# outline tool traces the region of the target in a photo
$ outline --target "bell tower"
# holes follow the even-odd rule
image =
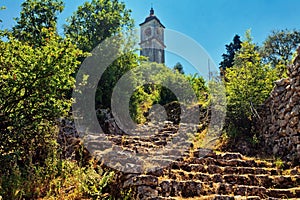
[[[166,47],[164,43],[164,31],[165,27],[155,15],[153,10],[155,9],[151,8],[150,13],[150,15],[146,18],[144,22],[140,24],[141,29],[141,39],[140,44],[141,50],[140,54],[143,56],[148,57],[150,62],[163,63],[165,63],[165,49]]]

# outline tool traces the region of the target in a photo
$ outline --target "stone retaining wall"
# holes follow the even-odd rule
[[[268,153],[272,153],[275,157],[294,162],[295,164],[299,163],[300,153],[300,117],[299,113],[300,107],[300,46],[298,49],[298,55],[295,59],[292,65],[288,66],[288,77],[275,82],[276,86],[274,88],[260,113],[259,129],[261,134],[261,140],[265,149]]]

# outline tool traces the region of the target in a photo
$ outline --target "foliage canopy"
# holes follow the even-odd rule
[[[236,53],[234,60],[234,65],[230,68],[226,68],[226,76],[227,80],[226,84],[226,89],[228,104],[227,103],[228,112],[227,116],[228,122],[227,126],[234,126],[240,133],[250,133],[251,125],[255,116],[257,117],[256,109],[266,100],[273,87],[273,83],[276,79],[274,72],[270,66],[262,63],[262,59],[250,35],[250,31],[247,31],[245,38],[241,45],[241,49]]]

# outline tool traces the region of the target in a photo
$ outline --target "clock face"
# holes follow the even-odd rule
[[[149,27],[145,29],[145,35],[148,37],[152,35],[152,31],[150,27]]]

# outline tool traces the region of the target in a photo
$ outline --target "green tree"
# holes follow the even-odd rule
[[[165,66],[160,64],[150,63],[143,63],[139,68],[139,73],[137,73],[137,78],[133,80],[133,84],[138,85],[143,83],[143,86],[138,87],[131,97],[130,108],[131,115],[133,119],[139,123],[142,123],[146,121],[145,115],[146,115],[153,104],[159,104],[163,106],[175,101],[181,101],[181,103],[192,104],[203,102],[207,97],[207,88],[204,79],[196,74],[194,76],[188,75],[184,75],[173,71],[169,68]],[[148,83],[143,79],[145,76],[147,80],[151,80],[151,83]],[[150,70],[152,73],[150,77],[148,77]],[[193,99],[192,93],[194,94],[196,99]],[[175,95],[180,95],[180,99]],[[137,69],[133,69],[134,72]],[[170,90],[173,89],[174,91]]]
[[[198,99],[199,103],[203,103],[207,101],[208,97],[208,89],[206,85],[206,83],[203,77],[202,77],[197,74],[192,75],[194,76],[190,75],[186,76],[186,77],[193,89]]]
[[[142,123],[146,122],[146,118],[145,116],[153,105],[159,103],[160,98],[160,94],[162,89],[160,85],[152,84],[145,84],[144,86],[138,87],[132,95],[131,99],[130,100],[130,106],[129,108],[132,119],[138,123]]]
[[[47,32],[43,31],[44,28],[51,31],[52,33],[56,34],[57,15],[62,12],[64,8],[62,0],[50,0],[46,1],[40,0],[26,0],[21,5],[22,9],[20,15],[20,17],[16,19],[17,24],[12,28],[12,32],[15,38],[19,39],[18,40],[27,42],[35,46],[40,46],[44,41],[47,36]]]
[[[256,109],[265,101],[273,87],[273,82],[275,78],[273,71],[269,66],[262,63],[261,57],[254,44],[250,35],[250,31],[246,31],[246,40],[242,42],[241,46],[242,46],[235,56],[234,61],[234,65],[230,68],[226,68],[226,76],[227,80],[226,85],[226,91],[228,103],[227,105],[228,111],[227,117],[228,125],[240,133],[250,133],[251,126],[254,118],[257,117]]]
[[[223,60],[219,63],[220,67],[221,75],[225,75],[223,74],[226,69],[232,67],[234,64],[234,57],[236,53],[241,47],[241,43],[240,36],[236,35],[234,35],[233,42],[229,43],[231,44],[225,45],[226,51],[227,52],[222,55]]]
[[[76,60],[81,53],[69,40],[64,40],[47,30],[41,30],[48,34],[49,40],[40,47],[33,47],[29,44],[21,42],[10,35],[9,41],[5,42],[1,41],[0,54],[0,74],[1,78],[0,85],[1,90],[0,101],[1,118],[0,147],[1,154],[18,154],[22,160],[28,161],[34,157],[39,159],[39,154],[43,152],[43,147],[47,146],[46,144],[52,141],[56,132],[51,128],[55,127],[56,121],[62,116],[68,112],[70,106],[71,100],[66,98],[66,94],[73,86],[74,80],[71,76],[78,64]],[[40,161],[44,160],[41,157]]]
[[[130,16],[131,11],[125,8],[125,4],[116,0],[93,0],[90,2],[85,2],[84,5],[78,7],[77,11],[69,18],[68,17],[67,23],[64,28],[65,35],[73,41],[79,48],[85,52],[90,52],[100,43],[107,38],[117,33],[128,30],[132,29],[134,25],[133,21]]]
[[[111,98],[113,90],[119,79],[128,71],[134,68],[138,65],[142,58],[133,52],[131,51],[122,55],[107,68],[101,77],[97,87],[96,98],[96,108],[111,108]]]
[[[260,52],[262,56],[265,63],[269,63],[272,67],[277,69],[277,73],[279,78],[285,77],[286,69],[287,71],[286,66],[291,63],[293,55],[297,47],[300,43],[300,31],[294,30],[289,30],[285,29],[287,30],[273,31],[271,33],[264,42],[262,48],[261,46]]]
[[[177,62],[175,66],[173,68],[174,70],[182,74],[184,74],[184,72],[182,64],[179,62]]]
[[[0,70],[1,80],[0,84],[1,92],[1,116],[3,119],[1,135],[1,143],[0,148],[3,153],[15,153],[21,156],[21,159],[28,161],[34,157],[45,156],[43,150],[47,143],[51,143],[55,139],[51,136],[56,132],[52,130],[57,119],[63,114],[67,114],[70,104],[70,100],[66,98],[66,93],[73,87],[74,79],[70,77],[78,63],[76,60],[81,53],[68,39],[63,39],[58,36],[56,30],[56,26],[57,14],[63,10],[63,3],[59,0],[46,1],[36,0],[27,0],[22,3],[22,9],[20,18],[17,18],[17,25],[13,27],[12,32],[6,32],[7,41],[1,41],[0,58]]]
[[[74,42],[79,48],[85,52],[90,52],[98,45],[106,39],[112,36],[121,35],[127,31],[133,29],[134,24],[130,15],[131,11],[125,8],[125,4],[116,0],[93,0],[90,2],[86,2],[76,10],[72,16],[68,18],[67,23],[64,28],[64,34]],[[103,74],[97,88],[96,99],[96,108],[110,108],[112,91],[115,85],[124,73],[138,65],[140,58],[137,54],[134,53],[132,49],[134,40],[130,36],[125,39],[122,37],[113,45],[120,46],[120,57],[109,66]]]
[[[138,123],[144,123],[146,120],[145,114],[149,111],[153,104],[159,104],[164,105],[171,101],[177,100],[175,95],[167,88],[162,85],[163,80],[167,80],[174,84],[176,83],[175,78],[176,75],[182,77],[178,73],[176,74],[172,72],[169,68],[161,64],[151,63],[146,62],[141,64],[139,68],[133,70],[136,76],[132,82],[134,86],[143,85],[136,88],[135,92],[131,95],[130,108],[131,117]],[[144,77],[151,80],[151,83],[147,82]],[[150,70],[152,74],[149,75]]]

